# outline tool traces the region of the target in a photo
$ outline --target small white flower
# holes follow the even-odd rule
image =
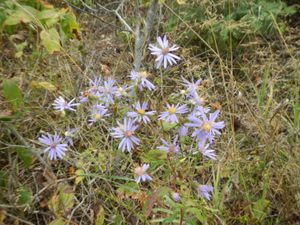
[[[73,103],[75,100],[75,98],[73,99],[69,102],[67,102],[64,98],[60,96],[61,97],[59,97],[55,99],[53,104],[51,105],[53,105],[55,110],[61,111],[68,110],[72,111],[76,111],[73,107],[77,106],[80,104],[78,103]]]
[[[159,37],[157,37],[157,40],[159,47],[154,46],[156,45],[150,44],[149,46],[149,50],[150,50],[152,55],[156,55],[157,56],[156,60],[155,60],[157,64],[156,65],[157,68],[161,68],[162,63],[165,69],[167,68],[167,64],[174,65],[172,64],[177,64],[176,60],[180,60],[180,57],[177,56],[172,53],[170,53],[179,49],[180,48],[175,45],[174,45],[171,47],[169,47],[169,43],[167,39],[166,34],[163,38]]]
[[[136,168],[135,169],[136,178],[135,179],[136,183],[141,183],[139,182],[143,181],[141,182],[150,181],[153,179],[147,174],[146,170],[147,171],[149,167],[149,164],[144,164],[140,166],[139,166]]]

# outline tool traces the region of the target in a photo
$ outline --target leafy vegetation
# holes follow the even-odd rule
[[[181,30],[180,39],[179,38],[180,43],[197,44],[199,40],[195,32],[200,34],[210,47],[211,46],[216,50],[224,52],[232,51],[234,49],[236,51],[239,45],[249,42],[254,40],[257,35],[261,35],[270,37],[275,35],[278,27],[282,33],[285,28],[285,24],[282,22],[284,18],[295,13],[296,9],[279,0],[261,0],[247,1],[243,0],[235,1],[217,1],[212,2],[208,1],[195,1],[189,4],[174,4],[176,14],[172,15],[168,20],[164,27],[167,32],[172,31],[175,27]],[[189,28],[182,21],[182,20],[189,24]]]
[[[0,30],[1,30],[9,35],[9,39],[14,45],[16,49],[15,57],[18,58],[22,56],[24,48],[30,45],[28,41],[37,42],[39,41],[33,36],[38,33],[42,44],[49,53],[52,54],[61,50],[61,44],[64,44],[68,38],[73,38],[75,37],[80,38],[79,34],[80,32],[75,16],[69,8],[58,9],[48,3],[41,1],[36,1],[33,0],[29,1],[4,1],[0,3]],[[28,37],[25,37],[20,34],[20,30],[24,30],[23,34],[27,33]]]

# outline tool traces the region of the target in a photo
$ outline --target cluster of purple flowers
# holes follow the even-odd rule
[[[75,99],[68,102],[62,97],[56,98],[53,104],[54,109],[62,112],[67,111],[76,111],[75,107],[83,104],[87,105],[90,113],[87,122],[88,126],[96,125],[103,122],[113,122],[111,115],[115,115],[110,106],[115,105],[124,104],[120,107],[127,109],[121,120],[117,120],[117,126],[111,128],[111,137],[121,140],[117,148],[123,152],[133,153],[135,147],[141,144],[139,137],[138,130],[140,126],[152,123],[157,123],[158,127],[163,123],[173,124],[175,127],[179,127],[172,141],[161,138],[162,145],[156,148],[176,157],[181,154],[185,154],[180,147],[180,137],[189,135],[197,141],[195,154],[199,152],[206,158],[216,160],[217,158],[215,151],[210,148],[216,136],[220,135],[220,131],[224,126],[224,121],[216,122],[220,111],[211,112],[209,108],[204,107],[204,99],[198,93],[201,83],[201,79],[191,82],[182,77],[182,84],[185,89],[182,93],[187,94],[182,102],[178,102],[171,104],[166,102],[164,110],[157,115],[157,122],[153,121],[152,117],[156,115],[156,111],[151,109],[150,105],[145,101],[135,101],[132,108],[126,107],[133,97],[136,99],[135,90],[144,91],[151,91],[155,90],[155,86],[149,79],[149,74],[145,71],[131,71],[129,76],[131,80],[131,85],[118,86],[115,80],[111,77],[103,80],[100,76],[90,81],[88,86],[85,91],[80,92],[79,103],[74,103]],[[65,134],[65,138],[61,138],[56,132],[54,135],[49,134],[43,135],[37,139],[45,146],[44,152],[48,154],[50,160],[55,160],[58,158],[63,158],[69,146],[74,146],[72,138],[79,130],[76,128],[68,130]],[[175,45],[170,46],[166,36],[157,38],[158,45],[150,44],[149,48],[152,55],[156,55],[156,67],[159,68],[163,65],[165,69],[170,65],[175,65],[180,58],[173,53],[180,48]],[[135,181],[138,183],[152,180],[151,176],[146,172],[150,168],[150,164],[143,164],[135,168]],[[206,185],[200,185],[198,189],[198,194],[209,201],[211,197],[212,186]],[[175,201],[180,201],[180,193],[174,192],[172,196]]]

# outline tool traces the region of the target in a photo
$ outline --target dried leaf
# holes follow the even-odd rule
[[[157,198],[157,193],[158,195],[157,191],[155,191],[152,193],[153,194],[149,196],[148,201],[147,210],[145,214],[146,217],[149,217],[151,213],[155,202]]]
[[[52,84],[48,82],[44,81],[40,82],[34,81],[32,81],[30,85],[33,88],[40,89],[44,89],[49,91],[52,92],[56,91],[56,87]]]

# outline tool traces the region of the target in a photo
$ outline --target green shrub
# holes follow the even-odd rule
[[[253,1],[237,0],[226,1],[218,0],[213,0],[214,4],[209,1],[188,1],[184,4],[177,5],[173,8],[177,9],[177,14],[212,47],[216,49],[216,45],[219,51],[226,52],[229,48],[230,44],[234,47],[241,43],[253,40],[253,37],[260,35],[269,36],[275,34],[277,27],[276,22],[281,31],[284,31],[285,26],[280,19],[296,12],[294,8],[288,6],[283,2],[279,0],[251,0]],[[172,15],[165,25],[165,30],[170,32],[176,28],[183,31],[179,41],[183,44],[198,44],[199,40],[193,31],[182,23],[177,15]]]
[[[17,51],[15,55],[17,57],[21,57],[23,50],[28,44],[28,42],[34,43],[36,35],[31,35],[38,32],[40,39],[38,43],[41,43],[50,54],[61,50],[61,45],[69,38],[79,38],[79,32],[80,34],[79,26],[76,21],[76,17],[69,8],[62,8],[60,9],[42,1],[28,0],[20,2],[8,0],[0,3],[0,31],[4,34],[9,35],[9,39],[14,45]],[[22,35],[18,34],[20,31],[24,31]]]

